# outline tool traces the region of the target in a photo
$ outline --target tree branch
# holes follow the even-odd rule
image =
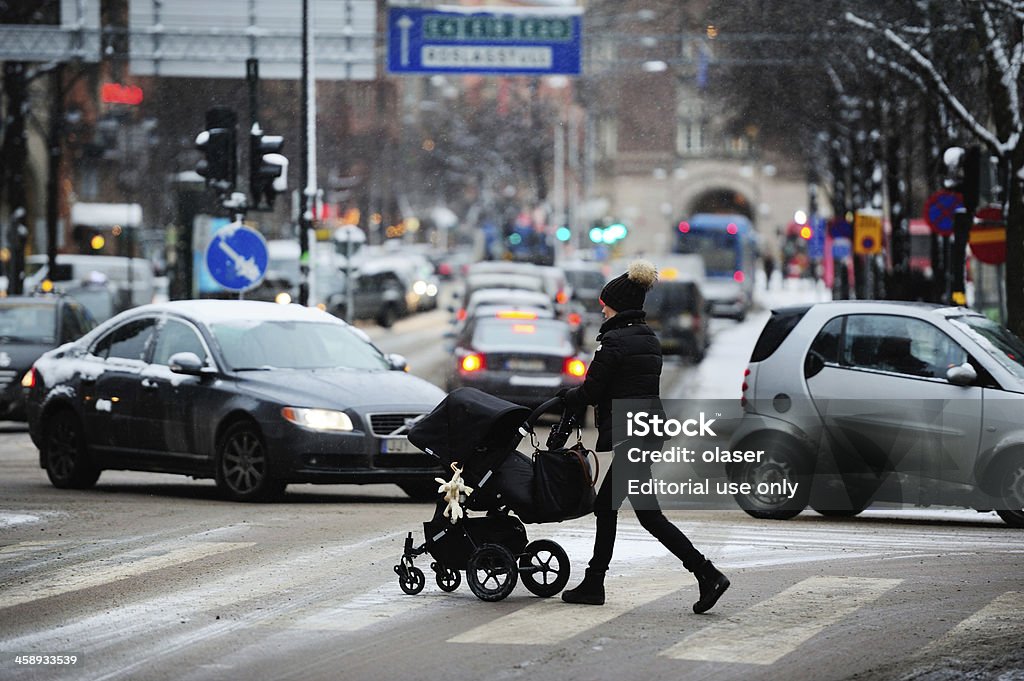
[[[846,12],[844,16],[846,21],[858,27],[880,35],[916,64],[921,69],[926,80],[931,82],[938,92],[947,102],[950,107],[975,136],[986,143],[1000,155],[1004,155],[1016,145],[1020,132],[1019,128],[1007,142],[1003,142],[975,117],[952,91],[942,76],[928,59],[893,30],[888,28],[882,29],[873,22],[863,19],[851,12]]]

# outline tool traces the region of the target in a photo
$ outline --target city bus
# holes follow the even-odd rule
[[[706,274],[705,296],[711,304],[712,315],[743,320],[751,306],[758,255],[757,236],[749,219],[742,215],[699,213],[679,222],[676,226],[673,247],[675,253],[700,255],[704,259]]]

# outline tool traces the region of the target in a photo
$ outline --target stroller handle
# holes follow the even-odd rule
[[[533,426],[543,414],[553,410],[556,405],[563,404],[563,398],[556,396],[544,402],[533,410],[519,429],[520,436],[524,437],[533,432]]]

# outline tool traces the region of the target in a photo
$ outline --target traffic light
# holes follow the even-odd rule
[[[254,209],[272,209],[276,195],[287,190],[287,177],[288,159],[280,153],[284,143],[282,136],[264,134],[258,123],[254,123],[250,132],[250,196],[251,204]]]
[[[625,238],[628,234],[628,229],[623,223],[617,222],[603,227],[598,225],[592,228],[589,233],[591,241],[598,244],[612,245]]]
[[[206,128],[196,137],[195,145],[205,156],[196,164],[196,172],[205,178],[207,186],[216,189],[219,193],[228,194],[234,190],[237,176],[237,159],[236,136],[237,115],[231,108],[219,106],[209,109],[206,113]]]

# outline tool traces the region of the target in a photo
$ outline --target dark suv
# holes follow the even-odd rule
[[[23,380],[34,362],[46,351],[78,338],[95,326],[95,321],[86,308],[73,298],[57,295],[40,295],[36,296],[11,296],[0,298],[0,419],[11,420],[26,420]]]
[[[709,304],[705,299],[698,281],[660,281],[646,296],[644,308],[647,313],[647,324],[658,334],[664,354],[678,354],[698,362],[702,360],[710,344],[709,323]]]

